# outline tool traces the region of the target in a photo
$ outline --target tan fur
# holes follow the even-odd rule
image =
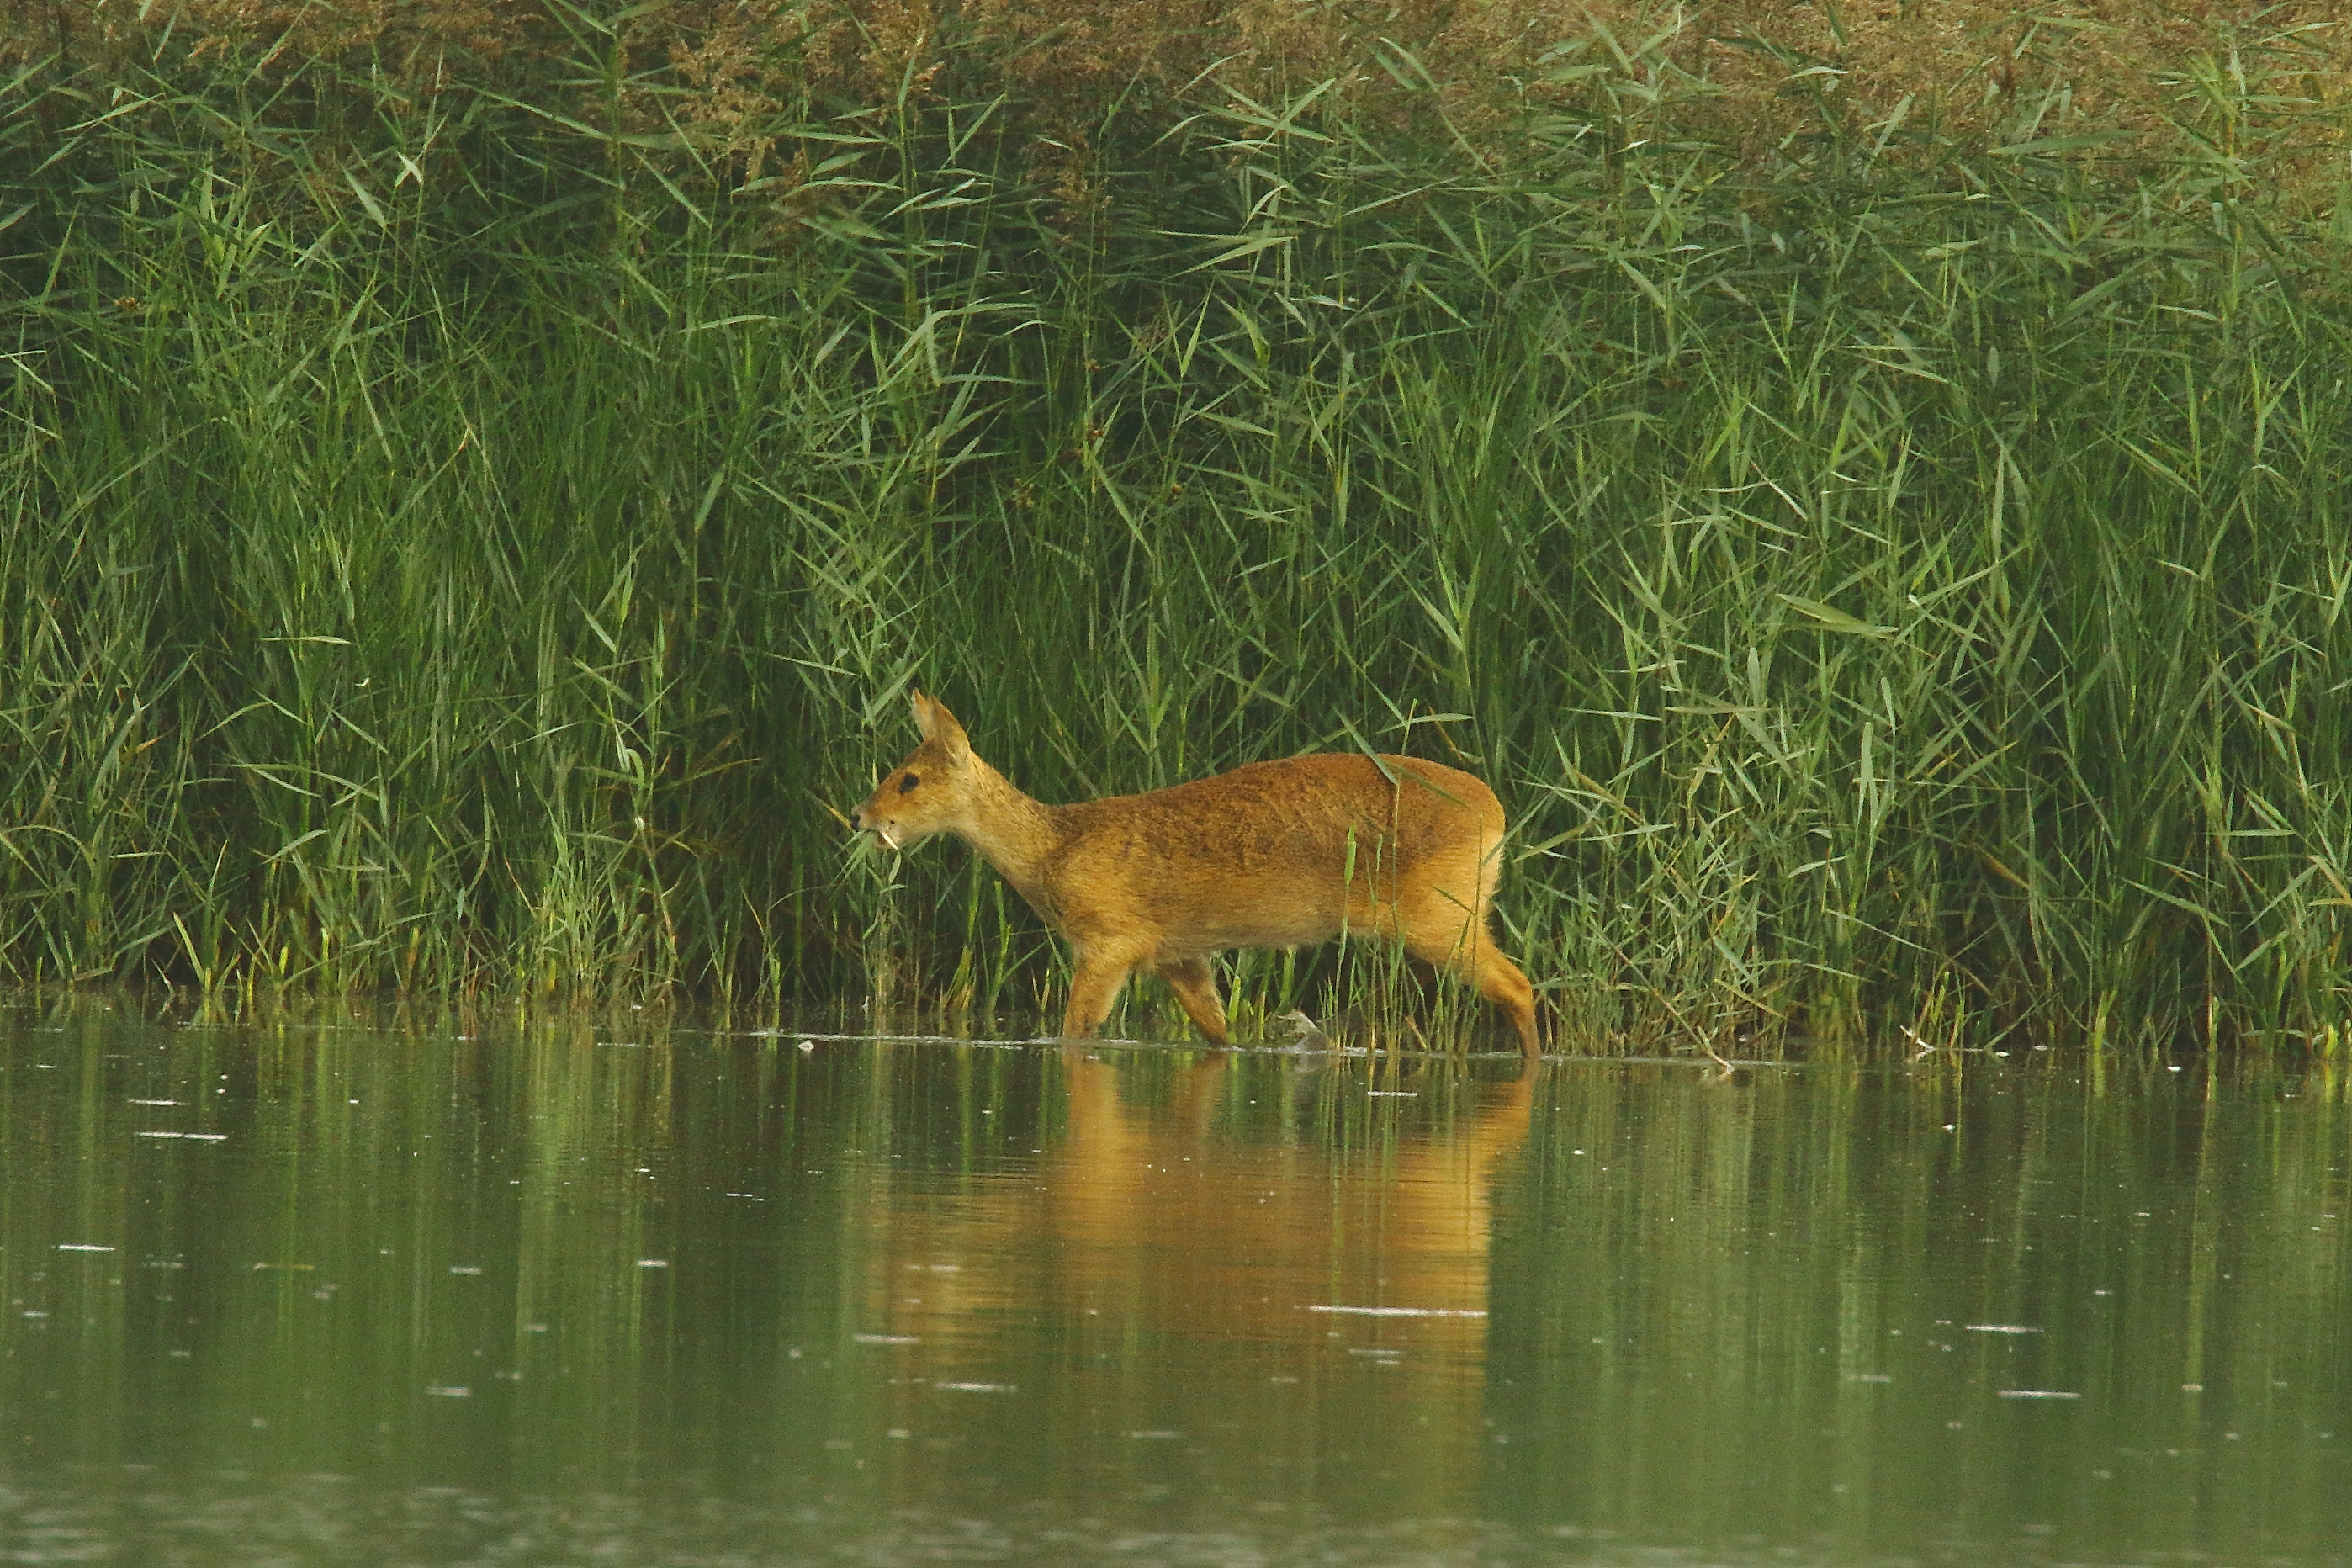
[[[1321,943],[1347,931],[1398,939],[1412,954],[1456,975],[1506,1012],[1530,1057],[1540,1053],[1531,984],[1488,937],[1487,914],[1498,876],[1505,817],[1493,792],[1474,775],[1418,758],[1331,752],[1263,763],[1158,791],[1053,807],[1027,796],[972,752],[963,729],[945,706],[918,692],[911,699],[922,742],[850,816],[854,826],[898,849],[940,832],[953,833],[984,857],[1073,949],[1076,972],[1063,1026],[1066,1036],[1087,1035],[1105,1019],[1129,972],[1143,967],[1167,980],[1201,1033],[1222,1044],[1229,1038],[1208,955],[1234,947],[1286,948]]]

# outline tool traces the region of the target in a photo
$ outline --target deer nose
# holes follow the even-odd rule
[[[863,817],[863,806],[853,806],[849,817],[854,831],[862,831],[865,827]]]

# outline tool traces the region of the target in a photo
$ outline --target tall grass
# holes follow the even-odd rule
[[[1581,99],[1527,118],[1508,160],[1451,133],[1439,93],[1406,128],[1349,114],[1314,83],[1275,101],[1202,85],[1179,117],[1110,119],[1068,157],[1031,159],[997,101],[940,101],[910,79],[879,110],[806,113],[783,140],[804,159],[790,219],[730,200],[688,136],[599,132],[550,100],[455,92],[434,108],[323,63],[268,79],[162,57],[135,82],[31,68],[5,99],[6,364],[0,500],[0,970],[21,981],[158,974],[191,984],[695,993],[744,1005],[864,994],[984,1016],[1034,1005],[1057,984],[1043,931],[969,856],[847,854],[840,813],[908,743],[907,689],[943,694],[994,763],[1046,800],[1153,786],[1306,747],[1404,748],[1477,768],[1516,820],[1502,921],[1573,1043],[1962,1042],[2021,1025],[2101,1046],[2191,1037],[2339,1049],[2352,827],[2346,790],[2347,310],[2329,231],[2265,222],[2225,121],[2275,84],[2243,71],[2184,106],[2171,161],[2089,170],[2028,139],[1949,179],[1896,171],[1867,141],[1832,142],[1776,180],[1676,132],[1701,80],[1601,34],[1565,53]],[[1268,1009],[1328,994],[1329,963],[1244,959],[1244,991]],[[620,80],[614,34],[583,23],[574,83]]]

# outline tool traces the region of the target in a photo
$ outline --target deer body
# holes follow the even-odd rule
[[[1486,929],[1506,821],[1496,798],[1475,775],[1422,759],[1331,752],[1249,764],[1225,773],[1142,794],[1052,807],[1027,796],[971,752],[963,730],[944,706],[917,692],[912,700],[923,742],[852,814],[853,824],[895,848],[942,831],[956,834],[985,858],[1073,949],[1076,972],[1063,1026],[1066,1036],[1087,1035],[1106,1018],[1128,973],[1141,967],[1168,979],[1187,1014],[1208,1038],[1224,1044],[1228,1030],[1207,957],[1224,949],[1312,946],[1347,932],[1384,936],[1475,988],[1506,1012],[1530,1056],[1539,1051],[1530,983],[1494,945]]]

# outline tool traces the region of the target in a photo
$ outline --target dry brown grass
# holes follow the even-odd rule
[[[1651,0],[1410,0],[1384,6],[1262,0],[678,0],[623,22],[617,47],[632,130],[676,121],[717,153],[732,181],[777,175],[778,130],[811,108],[882,110],[945,96],[1008,96],[1034,133],[1069,149],[1097,134],[1111,106],[1148,110],[1204,89],[1276,98],[1327,81],[1326,112],[1426,116],[1440,107],[1475,149],[1507,158],[1528,108],[1593,109],[1611,88],[1615,104],[1651,104],[1652,123],[1717,142],[1773,174],[1808,158],[1831,129],[1902,159],[1967,160],[2022,141],[2105,135],[2103,154],[2129,156],[2179,144],[2171,126],[2192,123],[2225,159],[2263,155],[2269,184],[2331,193],[2341,174],[2352,86],[2352,25],[2315,0],[2268,6],[2212,0],[1758,0],[1668,5]],[[22,0],[0,17],[0,49],[17,58],[56,57],[106,71],[148,55],[166,33],[197,58],[236,56],[274,69],[322,56],[367,60],[423,92],[472,79],[553,86],[582,48],[580,24],[533,0]],[[1443,91],[1407,91],[1408,55]]]

